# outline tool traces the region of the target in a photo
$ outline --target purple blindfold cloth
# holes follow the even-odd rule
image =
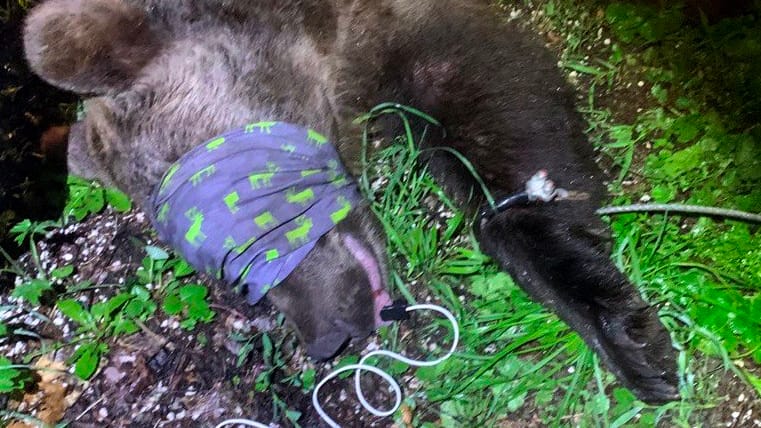
[[[268,290],[283,281],[309,253],[319,239],[346,216],[361,198],[356,184],[345,170],[332,144],[322,135],[310,129],[282,122],[260,122],[247,125],[208,141],[187,153],[169,168],[153,195],[153,222],[161,239],[170,244],[196,269],[210,273],[232,284],[240,283],[250,303],[257,303]]]

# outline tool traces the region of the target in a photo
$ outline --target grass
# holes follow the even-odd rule
[[[463,329],[461,352],[440,366],[416,370],[426,402],[435,406],[442,426],[494,425],[507,420],[537,420],[549,426],[652,426],[659,423],[675,426],[700,426],[722,418],[710,416],[728,393],[716,387],[722,371],[743,380],[750,395],[761,396],[761,383],[755,368],[761,361],[761,268],[761,236],[755,226],[737,222],[686,218],[670,215],[620,215],[610,221],[616,238],[613,259],[661,310],[660,315],[672,334],[679,352],[679,375],[683,400],[657,407],[647,406],[620,387],[575,334],[524,295],[506,275],[498,272],[479,252],[463,218],[455,212],[452,223],[436,222],[426,201],[433,197],[450,210],[452,205],[426,173],[414,167],[415,152],[405,143],[381,152],[374,175],[389,178],[384,192],[369,192],[389,235],[390,256],[397,284],[404,296],[432,294],[457,314]],[[539,23],[566,36],[561,58],[571,80],[588,93],[581,108],[589,122],[589,136],[607,155],[615,173],[611,188],[615,205],[634,201],[681,202],[758,211],[761,206],[759,133],[755,122],[761,91],[755,67],[761,58],[761,34],[750,17],[696,25],[687,22],[678,6],[659,12],[647,7],[613,3],[546,1],[531,5],[545,14]],[[597,107],[614,96],[631,80],[645,94],[636,113],[625,118],[612,107]],[[439,248],[434,244],[452,240],[451,229],[465,232],[465,239]],[[607,43],[598,35],[604,31],[611,34]],[[599,49],[585,50],[596,43]],[[417,284],[415,291],[405,284]]]

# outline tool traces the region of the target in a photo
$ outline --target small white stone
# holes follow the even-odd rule
[[[108,416],[108,410],[104,407],[102,408],[100,408],[98,412],[98,415],[101,420],[107,418]]]
[[[567,370],[568,373],[571,374],[575,373],[575,368],[574,366],[570,366]]]
[[[740,402],[741,402],[745,401],[746,397],[743,392],[738,396],[737,401]]]
[[[72,254],[68,253],[67,253],[62,256],[62,259],[67,262],[73,260],[74,256]]]
[[[169,412],[166,417],[168,421],[174,421],[175,419],[175,414],[173,412]]]
[[[607,38],[603,40],[603,44],[607,46],[611,44],[611,39],[609,38]]]
[[[643,87],[645,84],[645,82],[643,81],[638,81],[637,84],[638,87]]]
[[[740,412],[738,411],[734,411],[736,412],[732,412],[731,415],[733,419],[737,419],[740,415]]]

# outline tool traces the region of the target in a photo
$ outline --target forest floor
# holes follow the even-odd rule
[[[0,22],[5,47],[0,54],[0,131],[0,244],[14,260],[0,276],[0,355],[18,365],[19,372],[0,371],[0,389],[4,381],[23,387],[0,391],[0,424],[16,428],[65,422],[74,427],[210,426],[229,418],[245,418],[291,426],[321,426],[310,397],[315,384],[337,366],[353,363],[370,350],[389,347],[412,356],[431,359],[447,346],[449,335],[431,316],[418,316],[350,348],[332,364],[314,364],[308,360],[280,315],[266,303],[250,307],[230,289],[205,276],[189,275],[181,261],[157,248],[148,220],[137,210],[102,208],[117,197],[102,193],[92,212],[80,222],[58,227],[32,222],[22,246],[14,244],[9,229],[22,219],[43,220],[62,210],[66,198],[65,169],[55,159],[45,158],[44,144],[56,144],[56,127],[72,121],[77,100],[38,81],[25,67],[18,35],[24,9],[13,6]],[[665,237],[667,229],[697,236],[697,226],[709,228],[693,218],[662,223],[639,219],[613,224],[619,242],[614,257],[652,301],[666,302],[663,315],[679,344],[683,401],[659,407],[645,406],[614,381],[575,334],[529,299],[504,275],[478,253],[464,221],[434,197],[440,189],[422,179],[423,204],[394,200],[394,204],[416,214],[426,231],[403,224],[398,235],[421,236],[414,252],[398,251],[402,286],[395,292],[406,297],[439,303],[462,315],[463,337],[458,355],[436,368],[411,371],[405,365],[383,364],[399,380],[407,397],[393,418],[376,418],[362,410],[353,394],[352,377],[327,384],[320,396],[327,412],[346,426],[490,426],[513,427],[564,426],[761,426],[761,401],[753,384],[761,375],[753,347],[741,333],[725,333],[707,323],[707,312],[678,311],[673,307],[688,303],[650,285],[666,281],[654,273],[667,270],[631,262],[639,254],[659,254],[668,249],[659,237],[652,248],[646,230]],[[536,2],[530,7],[504,7],[497,10],[505,19],[518,21],[554,51],[579,95],[579,106],[590,122],[590,139],[604,149],[599,162],[610,176],[612,194],[622,201],[643,199],[643,195],[686,194],[647,172],[659,138],[670,135],[661,128],[640,139],[643,113],[664,105],[663,90],[672,89],[666,103],[677,103],[677,89],[653,77],[654,67],[645,66],[653,41],[627,55],[616,50],[618,34],[611,30],[610,10],[587,6],[576,20],[574,7],[551,1]],[[718,268],[707,276],[719,277],[722,288],[743,284],[742,300],[752,316],[761,286],[749,267],[738,267],[731,277]],[[187,301],[179,312],[167,309],[167,297],[201,289],[208,306],[196,310]],[[446,248],[428,247],[430,230],[450,230],[462,234]],[[390,403],[390,393],[371,377],[365,379],[372,403]],[[37,304],[22,303],[14,290],[29,283],[41,291],[31,297]],[[721,228],[709,230],[726,238],[721,245],[733,245],[733,235]],[[712,285],[689,269],[683,280]],[[710,254],[699,259],[711,268],[723,260]],[[748,246],[760,240],[758,230],[749,230]],[[160,294],[158,306],[139,294]],[[676,135],[683,150],[692,142],[685,136]],[[384,162],[405,162],[410,158],[389,156]],[[636,220],[643,235],[628,233]],[[675,251],[697,252],[681,242]],[[389,198],[395,183],[376,197]],[[89,344],[87,355],[73,346]],[[128,312],[135,322],[126,323],[121,315]],[[374,172],[384,174],[383,158]],[[95,313],[99,302],[110,309]],[[732,328],[746,333],[740,321]],[[671,276],[678,287],[682,276]],[[737,307],[738,320],[746,309]],[[746,257],[752,265],[756,252]]]

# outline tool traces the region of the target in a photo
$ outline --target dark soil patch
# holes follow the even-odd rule
[[[285,421],[282,413],[285,409],[303,412],[299,422],[302,426],[322,426],[322,421],[311,404],[311,388],[305,390],[289,381],[290,377],[308,368],[316,368],[318,381],[330,372],[331,364],[314,364],[306,358],[292,333],[276,322],[277,313],[266,303],[252,307],[230,289],[208,278],[197,276],[191,279],[210,285],[212,306],[217,315],[211,323],[198,325],[189,331],[179,327],[179,318],[168,316],[159,310],[137,334],[108,341],[109,351],[95,376],[88,382],[77,381],[73,376],[63,376],[54,381],[66,391],[67,407],[46,422],[70,421],[74,427],[126,426],[209,426],[230,418],[248,418],[264,422]],[[82,223],[53,232],[38,247],[42,267],[47,271],[66,264],[77,266],[74,282],[90,281],[100,286],[75,295],[85,305],[104,300],[118,291],[140,265],[145,255],[143,246],[151,241],[149,224],[142,213],[133,212],[126,215],[107,213],[93,217]],[[327,384],[320,393],[325,410],[343,424],[358,427],[382,427],[391,425],[390,419],[376,418],[361,410],[352,395],[352,378]],[[50,307],[27,308],[19,305],[13,312],[4,315],[15,325],[40,334],[47,341],[66,342],[72,338],[76,327],[63,318],[59,311]],[[73,350],[71,346],[55,351],[44,351],[39,340],[26,340],[0,341],[0,352],[13,358],[38,352],[61,367]],[[255,336],[266,332],[276,341],[285,339],[281,349],[284,366],[272,372],[270,389],[257,393],[254,387],[261,374],[273,367],[264,357],[262,341]],[[10,401],[8,408],[41,417],[52,399],[42,383],[27,395]],[[232,332],[253,338],[253,348],[241,365],[237,365],[241,343],[231,339]],[[379,404],[388,403],[385,388],[372,385],[370,380],[366,392],[368,398]],[[27,253],[19,262],[32,273],[34,267]],[[31,312],[50,317],[51,323],[40,323]],[[0,296],[0,305],[17,304],[16,300]],[[350,347],[349,353],[360,354],[361,348]],[[285,406],[277,406],[274,400],[281,400]]]
[[[0,18],[0,38],[2,45],[0,52],[0,246],[17,255],[19,251],[6,234],[11,225],[25,218],[38,219],[56,218],[59,214],[66,196],[64,164],[57,159],[44,156],[41,143],[43,133],[54,125],[66,124],[72,120],[76,97],[72,94],[53,89],[31,73],[24,59],[21,35],[21,28],[25,11],[16,1],[6,2],[7,22]],[[1,260],[0,266],[4,266],[5,260]]]

